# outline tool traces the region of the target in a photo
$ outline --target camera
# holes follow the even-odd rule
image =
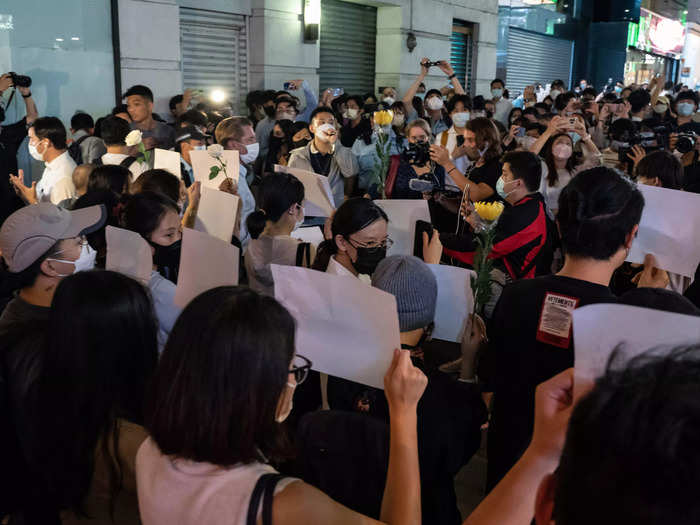
[[[402,153],[402,156],[406,162],[412,165],[419,166],[424,166],[430,162],[430,142],[423,142],[409,143]]]
[[[432,193],[430,194],[442,193],[447,198],[461,198],[462,192],[457,186],[447,186],[439,181],[435,175],[431,172],[409,180],[409,189],[423,193]]]
[[[442,61],[441,60],[437,61],[427,61],[422,64],[427,68],[428,68],[441,65],[442,63]]]
[[[32,83],[31,77],[24,75],[19,75],[14,72],[9,72],[12,82],[14,87],[18,87],[29,88]]]
[[[679,152],[683,154],[688,153],[694,149],[697,141],[698,136],[692,132],[682,133],[678,134],[677,142],[675,149]]]

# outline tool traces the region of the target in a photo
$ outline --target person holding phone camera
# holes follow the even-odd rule
[[[18,169],[17,160],[17,153],[21,144],[28,134],[28,129],[38,117],[38,111],[29,86],[15,85],[14,80],[18,76],[13,73],[5,73],[0,78],[0,99],[8,90],[17,91],[22,97],[25,105],[26,115],[17,122],[7,125],[3,124],[6,117],[5,105],[0,102],[0,224],[16,210],[22,206],[22,202],[13,189],[9,178],[9,174],[16,174]],[[31,84],[29,77],[24,77],[19,80],[28,79]]]

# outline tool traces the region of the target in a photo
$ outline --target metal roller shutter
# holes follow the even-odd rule
[[[343,87],[348,94],[361,94],[374,91],[375,71],[376,20],[377,15],[376,8],[334,0],[322,0],[320,38],[320,64],[319,73],[321,90],[331,87]]]
[[[457,77],[467,93],[469,94],[473,93],[473,64],[472,60],[473,56],[473,24],[454,20],[451,38],[451,54],[450,61]]]
[[[523,93],[525,86],[540,82],[544,85],[556,79],[561,79],[571,87],[570,80],[574,41],[561,39],[512,27],[510,27],[509,34],[507,62],[507,74],[506,83],[512,99],[518,93]]]
[[[182,7],[180,11],[180,24],[183,82],[185,88],[196,88],[206,90],[214,88],[222,89],[227,95],[235,112],[239,112],[243,107],[248,88],[248,46],[246,20],[244,16],[213,11],[187,8]]]

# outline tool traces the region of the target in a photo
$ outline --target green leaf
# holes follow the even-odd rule
[[[209,180],[212,180],[217,177],[221,169],[219,166],[212,166],[209,175]]]

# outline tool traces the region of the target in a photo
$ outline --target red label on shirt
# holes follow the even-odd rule
[[[550,293],[546,293],[541,310],[536,339],[537,341],[563,348],[569,348],[571,342],[572,332],[572,313],[576,308],[580,299],[558,294]]]

